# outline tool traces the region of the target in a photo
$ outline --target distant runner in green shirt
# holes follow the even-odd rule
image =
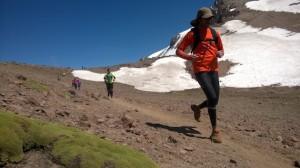
[[[104,77],[105,84],[106,84],[108,94],[108,98],[110,95],[112,99],[113,95],[113,84],[116,78],[110,71],[110,67],[109,69],[108,67],[107,72]]]

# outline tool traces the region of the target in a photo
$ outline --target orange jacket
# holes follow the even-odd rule
[[[194,51],[194,55],[199,55],[198,59],[196,61],[192,62],[194,73],[200,72],[211,71],[218,71],[217,55],[217,51],[223,51],[223,48],[222,41],[218,32],[216,32],[216,33],[218,37],[218,41],[216,45],[214,41],[201,41],[195,49]],[[189,46],[193,46],[194,40],[194,35],[193,31],[189,31],[185,36],[182,41],[179,45],[176,52],[177,55],[184,59],[188,59],[189,58],[189,54],[185,53],[185,49]],[[201,39],[213,39],[213,36],[209,28],[200,28],[199,30]]]

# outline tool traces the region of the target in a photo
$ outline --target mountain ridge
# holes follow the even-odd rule
[[[240,20],[247,23],[247,25],[263,29],[274,27],[285,29],[292,32],[300,33],[300,25],[298,22],[300,18],[300,14],[298,13],[283,12],[263,11],[251,10],[244,5],[252,0],[216,0],[211,8],[215,16],[211,26],[217,30],[222,35],[228,32],[222,25],[228,21],[235,20]],[[183,37],[190,29],[187,29],[172,37],[170,41],[170,45],[167,47],[149,56],[150,58],[157,57],[161,57],[165,56],[176,55],[175,51],[179,43]]]

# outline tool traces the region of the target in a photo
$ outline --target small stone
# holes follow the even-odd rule
[[[105,119],[101,118],[96,121],[100,124],[106,121]]]
[[[290,140],[294,142],[298,142],[299,141],[295,136],[291,136],[290,139]]]
[[[295,149],[300,149],[300,142],[295,142],[293,146]]]
[[[142,142],[141,138],[137,138],[136,141],[136,142],[141,143],[142,143]]]
[[[134,121],[133,120],[130,116],[124,114],[121,118],[121,120],[125,126],[131,128],[133,124]]]
[[[144,131],[144,134],[142,134],[146,137],[149,136],[149,132],[148,131]]]
[[[207,150],[206,152],[210,154],[215,154],[215,152],[211,150]]]
[[[276,141],[282,142],[283,140],[281,136],[278,136],[276,139]]]
[[[187,151],[191,151],[189,152],[196,150],[194,148],[190,147],[186,147],[184,149]]]
[[[84,127],[87,128],[91,127],[91,124],[85,121],[79,121],[78,124],[80,127]]]
[[[23,76],[24,75],[19,75],[16,77],[20,80],[24,80],[23,81],[27,80],[27,77]]]
[[[80,119],[82,121],[88,121],[88,118],[85,114],[81,116]]]
[[[108,118],[112,118],[114,116],[111,114],[109,114],[104,117]]]
[[[167,148],[171,148],[171,146],[164,144],[162,145]]]
[[[230,163],[237,164],[237,161],[233,160],[234,159],[230,159]]]
[[[177,143],[178,141],[171,136],[168,137],[168,142],[171,143]]]
[[[187,154],[189,152],[183,149],[181,149],[180,152],[182,154]]]
[[[245,131],[248,132],[257,132],[255,131],[257,130],[253,129],[246,128]]]
[[[133,122],[131,125],[131,126],[136,128],[137,126],[138,128],[138,123],[137,122]]]
[[[136,135],[141,135],[141,131],[139,130],[133,130],[133,133]]]

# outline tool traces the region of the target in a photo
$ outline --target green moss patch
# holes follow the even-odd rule
[[[48,91],[49,89],[47,88],[49,87],[43,84],[32,81],[27,81],[27,80],[23,82],[23,85],[28,88],[37,90],[41,92]]]
[[[139,168],[143,167],[152,168],[158,168],[157,164],[143,154],[131,148],[119,145],[109,141],[100,138],[94,135],[83,132],[77,129],[41,121],[19,116],[9,112],[0,111],[0,162],[12,162],[16,163],[21,161],[24,156],[24,151],[34,148],[42,148],[46,147],[50,149],[52,156],[61,164],[66,166],[79,165],[83,168],[100,167],[129,168]]]

